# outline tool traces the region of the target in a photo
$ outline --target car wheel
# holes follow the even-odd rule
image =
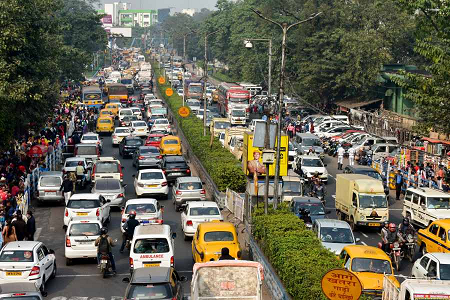
[[[190,237],[185,235],[184,233],[184,241],[189,241],[190,239]]]
[[[45,292],[45,280],[46,282],[45,275],[42,279],[41,285],[39,289],[40,289],[41,292]]]
[[[427,254],[426,244],[425,246],[424,242],[421,247],[421,250],[422,256],[426,254]]]
[[[56,277],[57,269],[56,260],[54,263],[54,267],[50,278],[53,279]]]
[[[72,265],[73,262],[72,259],[68,258],[66,258],[66,266],[68,266]]]

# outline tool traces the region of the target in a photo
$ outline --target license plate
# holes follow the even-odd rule
[[[83,244],[90,244],[93,242],[89,241],[81,241],[78,243]]]
[[[56,192],[46,192],[46,195],[52,196],[56,196]]]
[[[105,260],[101,260],[102,265],[103,264],[105,264],[109,261]]]
[[[170,175],[175,175],[175,176],[179,175],[183,175],[183,173],[177,172],[173,173]]]
[[[147,224],[151,223],[147,220],[144,220],[139,222],[142,224]]]
[[[22,272],[6,272],[6,276],[22,276]]]
[[[81,213],[77,213],[77,216],[86,216],[89,214],[87,212],[83,212]]]
[[[143,266],[146,267],[158,267],[161,265],[158,263],[144,263]]]
[[[159,185],[147,185],[148,188],[155,188]]]
[[[380,224],[378,223],[368,223],[368,226],[380,226]]]

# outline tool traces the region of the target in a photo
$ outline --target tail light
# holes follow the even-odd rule
[[[71,247],[71,242],[69,236],[66,236],[66,247]]]
[[[160,155],[156,157],[159,159],[162,159],[162,155]]]
[[[122,166],[119,164],[120,179],[122,180],[123,178]]]
[[[178,190],[176,191],[176,195],[182,195],[182,192]]]
[[[246,111],[246,112],[250,112],[250,110],[247,106]]]
[[[161,224],[163,224],[163,220],[162,219],[158,219],[157,218],[156,223]]]
[[[163,182],[162,181],[161,186],[167,186],[168,183],[167,182]]]
[[[174,267],[174,256],[171,256],[170,263],[171,267]]]
[[[28,275],[31,276],[35,276],[40,274],[40,267],[36,266],[34,266],[31,270],[30,274]]]
[[[65,217],[68,217],[69,215],[68,211],[69,210],[65,209]]]
[[[129,259],[130,267],[131,268],[135,267],[134,266],[133,258],[130,257]]]
[[[141,160],[145,159],[145,157],[143,156],[139,156],[138,159]]]
[[[96,165],[94,164],[91,177],[92,179],[96,179],[95,178]]]
[[[202,189],[200,193],[200,194],[204,194],[202,195],[206,194],[206,193],[205,189]]]
[[[190,169],[188,169],[187,168],[186,173],[190,173]]]
[[[120,198],[120,197],[124,197],[124,195],[125,194],[121,193],[117,196]]]
[[[100,215],[100,211],[98,207],[96,211],[96,216],[98,217]]]
[[[193,222],[190,220],[189,219],[186,223],[186,226],[193,226]]]
[[[163,170],[163,174],[166,174],[166,170]]]

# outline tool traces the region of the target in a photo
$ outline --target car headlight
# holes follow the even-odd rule
[[[361,214],[360,217],[361,220],[365,220],[365,216]]]
[[[384,220],[382,221],[387,221],[388,219],[387,215],[386,217],[385,215],[382,219]]]

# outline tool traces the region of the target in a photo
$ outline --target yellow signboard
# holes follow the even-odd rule
[[[185,117],[189,116],[190,112],[189,108],[185,106],[183,106],[179,108],[178,112],[181,117]]]
[[[173,94],[173,89],[171,88],[167,88],[165,92],[168,97],[172,96]]]
[[[246,175],[254,176],[255,171],[259,177],[266,174],[266,166],[262,162],[262,154],[263,148],[259,148],[253,147],[253,133],[244,133],[244,137],[243,158],[242,157],[243,165],[243,170]],[[287,176],[288,172],[288,147],[289,139],[287,135],[281,136],[280,161],[280,176]],[[275,158],[275,162],[269,165],[269,175],[274,177],[275,173],[276,163],[276,159]]]
[[[165,78],[162,76],[160,76],[158,80],[158,81],[160,84],[164,84],[165,82]]]
[[[326,273],[323,277],[321,282],[322,290],[326,297],[331,300],[345,299],[352,300],[357,300],[361,296],[362,290],[362,285],[357,276],[351,272],[344,269],[333,269]]]

